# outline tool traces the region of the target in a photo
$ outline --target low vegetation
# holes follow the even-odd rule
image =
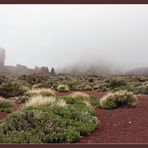
[[[62,92],[69,92],[69,89],[68,85],[60,84],[62,85],[58,85],[57,90],[57,91]]]
[[[30,98],[30,96],[25,95],[20,97],[15,101],[17,104],[22,104],[27,102]]]
[[[108,109],[112,109],[120,107],[135,107],[137,105],[138,101],[137,97],[131,92],[125,91],[118,91],[120,92],[113,93],[109,93],[101,98],[100,101],[100,106],[103,108]]]
[[[80,100],[75,99],[71,96],[59,98],[52,97],[34,96],[25,104],[23,109],[17,112],[14,112],[0,124],[0,143],[70,143],[75,142],[81,137],[79,136],[84,136],[90,134],[96,127],[99,122],[95,116],[95,112]]]
[[[96,116],[95,112],[95,108],[110,109],[129,107],[135,107],[139,102],[136,95],[141,94],[148,94],[148,76],[131,76],[127,75],[123,76],[111,76],[107,77],[103,76],[85,75],[71,75],[57,74],[53,73],[52,75],[48,76],[43,76],[34,74],[30,75],[25,75],[18,77],[13,78],[6,76],[0,76],[0,96],[4,98],[0,100],[0,112],[10,113],[5,119],[1,120],[0,125],[0,143],[71,143],[75,142],[82,136],[86,135],[91,134],[100,123]],[[106,95],[100,98],[93,96],[88,95],[87,91],[100,92],[106,92]],[[23,106],[20,110],[16,111],[13,110],[13,105],[15,104]],[[60,92],[62,93],[56,93],[56,91]],[[14,98],[17,100],[10,100]],[[66,96],[62,95],[69,94]],[[11,102],[15,101],[14,104]],[[70,93],[63,93],[68,92]]]
[[[5,100],[7,99],[1,98],[0,99],[0,112],[1,112],[11,113],[12,111],[13,110],[9,108],[12,107],[13,104],[9,101]]]
[[[54,96],[55,94],[56,93],[52,90],[48,88],[41,88],[39,89],[32,89],[27,92],[26,91],[26,95],[31,96],[36,95],[49,96]]]

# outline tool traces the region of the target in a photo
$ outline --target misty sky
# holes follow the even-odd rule
[[[129,69],[148,66],[148,5],[0,5],[0,46],[6,49],[6,65],[14,65],[19,64],[26,65],[30,68],[36,66],[48,66],[50,69],[53,65],[56,68],[78,63],[88,64],[101,63],[106,62],[107,64],[116,66],[121,68]]]

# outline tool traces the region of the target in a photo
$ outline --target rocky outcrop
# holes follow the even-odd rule
[[[44,66],[40,68],[37,66],[33,69],[31,69],[26,66],[18,64],[15,66],[13,66],[5,65],[5,49],[1,48],[0,49],[0,74],[4,74],[15,75],[27,75],[35,73],[38,74],[45,75],[49,75],[50,73],[48,67],[44,67]]]

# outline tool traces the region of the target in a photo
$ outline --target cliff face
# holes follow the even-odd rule
[[[27,68],[26,66],[18,64],[15,66],[13,66],[5,65],[5,49],[1,48],[0,49],[0,74],[1,74],[18,75],[16,76],[21,75],[27,75],[35,73],[45,75],[49,75],[50,73],[48,67],[44,67],[38,68],[40,67],[36,67],[33,69]]]

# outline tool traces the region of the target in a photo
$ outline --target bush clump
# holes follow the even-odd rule
[[[119,91],[115,93],[109,93],[101,98],[100,101],[100,106],[103,108],[108,109],[112,109],[120,107],[135,107],[137,105],[138,101],[137,97],[131,92],[125,91]]]
[[[12,109],[6,108],[0,108],[0,112],[11,113],[12,111]]]
[[[39,89],[32,89],[27,92],[26,95],[31,96],[37,95],[48,96],[55,96],[55,92],[52,90],[48,88],[41,88]]]
[[[125,86],[126,85],[126,81],[122,78],[114,78],[113,80],[112,78],[109,84],[111,88],[116,88],[121,86]]]
[[[49,84],[47,83],[40,83],[33,85],[33,88],[49,88]]]
[[[0,108],[5,108],[12,107],[12,103],[11,102],[5,101],[0,100]]]
[[[26,96],[23,96],[19,97],[16,101],[16,103],[21,104],[22,104],[26,102],[30,99],[30,97],[25,95]]]
[[[71,94],[71,97],[76,98],[74,99],[85,100],[83,99],[88,100],[90,96],[88,94],[81,92],[75,92]]]
[[[69,92],[69,89],[68,85],[60,84],[62,85],[58,85],[57,90],[57,91],[62,92]]]
[[[23,95],[24,94],[26,90],[22,87],[16,82],[14,82],[9,80],[5,82],[3,82],[1,83],[0,88],[0,96],[7,98],[16,96]]]
[[[89,101],[90,97],[88,94],[81,92],[75,92],[71,94],[71,98],[72,96],[73,98],[81,101],[86,104],[86,105],[91,106],[90,99]]]
[[[47,81],[48,79],[48,77],[46,76],[35,74],[32,74],[28,75],[22,75],[18,77],[18,80],[25,81],[32,85],[38,84],[39,83],[43,83]]]
[[[141,85],[143,86],[136,87],[133,92],[136,94],[141,94],[148,95],[148,85]]]
[[[96,128],[99,123],[98,119],[95,116],[95,112],[82,102],[69,96],[70,97],[54,98],[51,102],[51,98],[46,97],[46,100],[43,96],[40,96],[42,100],[41,102],[43,101],[45,103],[31,104],[31,102],[36,99],[28,100],[28,104],[30,101],[30,105],[26,105],[22,110],[15,112],[14,112],[7,117],[9,118],[4,119],[0,124],[0,143],[72,143],[77,141],[80,137],[80,136],[84,136],[89,134]],[[66,103],[66,107],[62,105],[59,106],[59,104],[63,104],[64,101]],[[47,98],[49,99],[48,101]]]
[[[12,113],[10,112],[12,112],[12,110],[8,108],[12,107],[13,104],[9,101],[5,100],[7,99],[0,98],[0,112]]]
[[[98,100],[95,96],[91,96],[90,99],[91,106],[92,105],[96,107],[99,107],[100,105],[100,103],[99,98]]]

